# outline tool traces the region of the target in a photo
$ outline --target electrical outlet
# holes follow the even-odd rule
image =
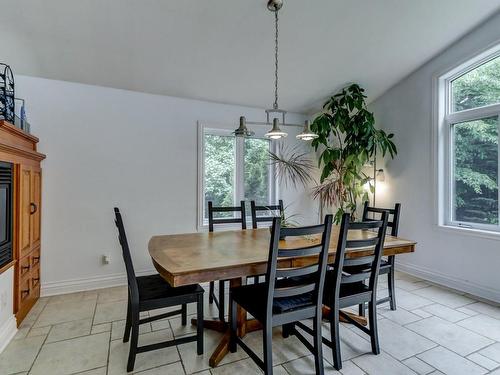
[[[106,265],[110,264],[111,260],[111,258],[109,254],[103,254],[102,257],[102,264],[105,265]]]

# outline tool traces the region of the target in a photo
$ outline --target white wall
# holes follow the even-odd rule
[[[16,332],[16,321],[13,312],[13,267],[12,267],[0,275],[0,352],[2,352]]]
[[[433,76],[441,73],[475,54],[499,39],[500,13],[489,20],[405,79],[371,104],[378,124],[387,130],[395,133],[395,139],[399,152],[396,158],[386,163],[386,192],[377,195],[377,203],[382,204],[402,203],[402,213],[400,229],[400,235],[418,241],[416,253],[398,257],[400,269],[426,277],[440,283],[490,299],[500,301],[500,273],[498,269],[500,262],[500,239],[483,238],[461,232],[447,230],[437,227],[435,213],[435,197],[436,189],[433,172],[434,164],[432,148],[433,121],[432,114]]]
[[[48,155],[43,164],[42,263],[42,291],[45,295],[114,284],[124,281],[124,269],[113,220],[113,206],[118,205],[122,209],[137,272],[153,270],[147,251],[147,242],[153,234],[196,232],[197,217],[197,121],[235,128],[241,114],[254,121],[264,121],[264,110],[168,97],[30,77],[21,76],[16,79],[17,94],[27,100],[27,110],[33,133],[40,138],[39,150]],[[303,213],[313,207],[306,194],[287,191],[282,194],[287,204],[293,203],[292,208]],[[112,262],[104,267],[101,263],[101,254],[111,254]],[[299,128],[291,128],[288,141],[294,141]],[[290,122],[301,123],[304,117],[291,114]],[[312,211],[304,220],[317,220],[316,212]]]

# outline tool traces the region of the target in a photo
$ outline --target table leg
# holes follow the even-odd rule
[[[223,337],[222,338],[209,360],[209,365],[212,367],[216,367],[222,360],[229,351],[230,332],[228,324],[226,325]],[[244,337],[246,333],[258,329],[258,325],[253,320],[247,321],[246,317],[247,313],[241,306],[237,305],[237,323],[238,331],[237,333],[239,337]],[[239,287],[242,283],[241,277],[236,279],[230,279],[230,288]],[[216,325],[217,330],[222,327]]]

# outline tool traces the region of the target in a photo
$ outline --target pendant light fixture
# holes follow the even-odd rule
[[[250,137],[254,135],[255,133],[252,131],[248,130],[247,126],[246,125],[246,118],[243,116],[241,116],[240,119],[240,124],[238,128],[231,134],[233,134],[237,137]]]
[[[283,5],[283,0],[269,0],[267,6],[268,10],[274,13],[275,25],[275,51],[274,58],[275,56],[274,87],[274,99],[273,108],[266,110],[267,122],[270,123],[270,116],[281,115],[283,124],[285,124],[286,111],[279,108],[278,101],[278,46],[279,24],[279,19],[278,14]],[[279,121],[277,117],[273,117],[273,127],[265,136],[271,139],[280,139],[287,136],[287,133],[280,130],[279,125]]]
[[[273,126],[271,130],[265,134],[265,137],[272,139],[279,139],[283,138],[287,136],[287,133],[282,131],[279,127],[279,120],[278,118],[274,118],[273,121]]]
[[[295,137],[298,139],[306,141],[319,137],[311,131],[307,120],[304,126],[302,125],[287,123],[286,118],[287,111],[279,108],[278,101],[278,68],[279,64],[278,55],[279,18],[278,14],[283,5],[283,0],[268,0],[267,6],[268,10],[274,13],[275,34],[274,43],[275,41],[274,58],[274,63],[275,67],[274,72],[274,102],[272,108],[265,110],[267,122],[246,122],[244,116],[240,117],[240,126],[232,133],[236,136],[241,137],[249,137],[255,134],[246,127],[247,124],[258,125],[265,125],[270,126],[272,121],[272,129],[266,133],[265,137],[276,140],[286,137],[287,133],[280,129],[280,122],[282,126],[292,126],[303,127],[303,132]]]
[[[310,129],[310,125],[308,120],[306,120],[304,126],[303,130],[300,134],[296,135],[296,137],[297,139],[307,141],[312,140],[319,137],[317,134],[313,133]]]

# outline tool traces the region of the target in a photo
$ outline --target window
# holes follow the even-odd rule
[[[446,225],[485,230],[500,231],[499,166],[500,70],[500,46],[461,66],[440,79],[440,96],[444,144],[444,167],[440,172],[443,177],[444,189],[444,205],[442,222]]]
[[[272,168],[269,157],[268,152],[273,146],[269,140],[262,137],[242,138],[234,137],[229,130],[216,129],[200,127],[200,153],[201,157],[200,164],[200,215],[199,226],[208,226],[208,201],[212,201],[215,206],[239,206],[239,202],[244,199],[247,203],[246,209],[248,221],[251,221],[250,201],[255,200],[259,205],[275,203],[276,188],[272,173]],[[230,216],[234,213],[219,213],[219,217]]]

